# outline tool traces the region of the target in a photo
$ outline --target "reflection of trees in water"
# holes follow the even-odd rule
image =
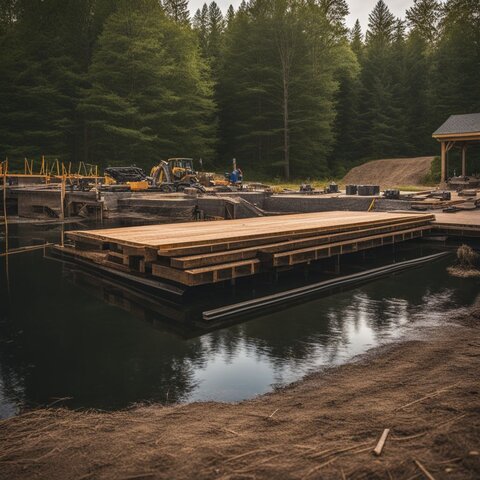
[[[14,410],[25,403],[25,389],[23,380],[28,373],[28,365],[23,365],[19,368],[12,367],[12,360],[15,356],[18,346],[17,340],[19,336],[13,329],[9,321],[9,300],[5,291],[2,287],[2,292],[0,292],[0,400],[3,404],[8,406],[7,410]],[[4,286],[4,276],[0,273],[0,285]],[[0,404],[0,413],[3,411]]]
[[[145,323],[132,321],[130,315],[96,300],[84,292],[63,281],[59,264],[43,260],[41,256],[21,255],[13,259],[12,303],[14,307],[4,329],[11,330],[4,335],[15,340],[11,348],[1,345],[2,378],[8,398],[21,399],[16,385],[8,380],[16,377],[22,380],[25,400],[31,404],[45,404],[51,402],[53,397],[73,396],[70,406],[107,407],[121,407],[141,400],[176,401],[186,398],[195,388],[193,381],[193,368],[188,360],[201,358],[203,351],[199,340],[183,342],[172,336],[155,330]],[[7,303],[2,300],[2,308]]]
[[[224,361],[232,363],[242,354],[270,364],[278,384],[292,372],[298,376],[314,365],[334,363],[351,348],[356,335],[367,332],[376,342],[402,326],[406,319],[417,318],[426,310],[439,311],[455,304],[465,304],[478,293],[478,283],[446,278],[445,265],[439,262],[424,269],[414,270],[362,286],[357,289],[318,299],[260,316],[255,319],[187,340],[151,327],[147,322],[135,322],[130,314],[96,299],[90,294],[65,281],[60,264],[44,261],[39,254],[12,257],[12,298],[15,308],[2,332],[2,338],[15,338],[12,347],[0,343],[1,377],[8,397],[36,404],[50,403],[53,397],[74,396],[69,405],[104,408],[123,407],[138,401],[179,401],[188,399],[197,387],[195,380],[196,370],[204,368],[213,357],[220,355]],[[25,301],[25,291],[31,296]],[[150,313],[146,312],[144,318],[148,320]],[[8,303],[2,300],[0,308]]]

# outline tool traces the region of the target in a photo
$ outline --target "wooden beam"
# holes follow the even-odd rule
[[[466,175],[466,153],[467,145],[464,143],[462,146],[462,176],[465,177]]]
[[[469,133],[463,133],[445,134],[433,135],[431,136],[439,141],[447,141],[460,139],[465,140],[480,140],[480,132],[473,132]]]
[[[441,144],[441,177],[440,181],[443,185],[446,181],[446,145],[444,141],[442,141]]]
[[[386,233],[409,228],[423,226],[429,223],[434,219],[434,215],[425,215],[424,217],[406,222],[400,222],[383,226],[347,232],[338,234],[334,234],[302,238],[262,245],[256,245],[251,247],[210,253],[176,257],[170,258],[170,266],[179,269],[185,269],[198,268],[206,266],[255,258],[260,250],[262,252],[274,253],[331,243],[359,238],[371,235]]]

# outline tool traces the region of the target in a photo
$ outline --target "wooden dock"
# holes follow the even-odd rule
[[[480,209],[478,209],[467,211],[462,211],[454,213],[436,213],[433,225],[436,233],[463,238],[480,238]]]
[[[214,283],[252,275],[282,267],[289,267],[339,255],[396,243],[420,237],[430,230],[434,216],[426,214],[361,212],[344,211],[301,214],[222,221],[182,223],[70,232],[65,235],[73,242],[71,246],[57,247],[62,252],[79,259],[120,272],[125,272],[142,278],[191,286]]]

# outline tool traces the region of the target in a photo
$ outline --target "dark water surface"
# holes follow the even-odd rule
[[[451,312],[471,305],[480,291],[477,279],[457,279],[447,276],[445,269],[453,260],[448,257],[424,267],[381,279],[359,287],[258,316],[247,321],[205,333],[190,326],[190,314],[194,317],[204,308],[268,292],[273,288],[268,281],[262,286],[238,285],[232,294],[232,287],[204,289],[196,298],[186,298],[179,307],[169,302],[147,307],[142,297],[131,297],[129,291],[102,281],[96,274],[86,273],[44,257],[42,251],[9,256],[8,269],[4,258],[0,262],[0,418],[14,415],[23,407],[46,405],[66,397],[62,404],[70,407],[123,408],[137,402],[159,401],[163,402],[205,400],[236,401],[269,391],[275,386],[291,382],[320,367],[339,364],[377,345],[397,339],[407,331],[414,334],[416,326],[448,321]],[[45,240],[58,241],[59,227],[10,226],[10,248]],[[425,244],[406,245],[394,253],[371,253],[356,268],[370,268],[376,264],[432,253]],[[4,235],[0,232],[0,245],[4,249]],[[322,277],[294,281],[315,281]]]

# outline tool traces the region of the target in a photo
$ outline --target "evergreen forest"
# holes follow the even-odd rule
[[[480,2],[476,0],[414,0],[401,20],[390,12],[387,1],[378,0],[363,31],[358,21],[350,30],[345,21],[350,9],[346,0],[250,0],[224,11],[213,1],[191,14],[187,0],[0,0],[0,157],[21,160],[42,155],[68,162],[86,162],[104,167],[136,164],[148,170],[161,159],[177,156],[202,158],[205,168],[227,170],[233,156],[248,175],[290,178],[340,176],[353,166],[369,159],[434,155],[440,150],[430,134],[452,114],[480,112]]]

